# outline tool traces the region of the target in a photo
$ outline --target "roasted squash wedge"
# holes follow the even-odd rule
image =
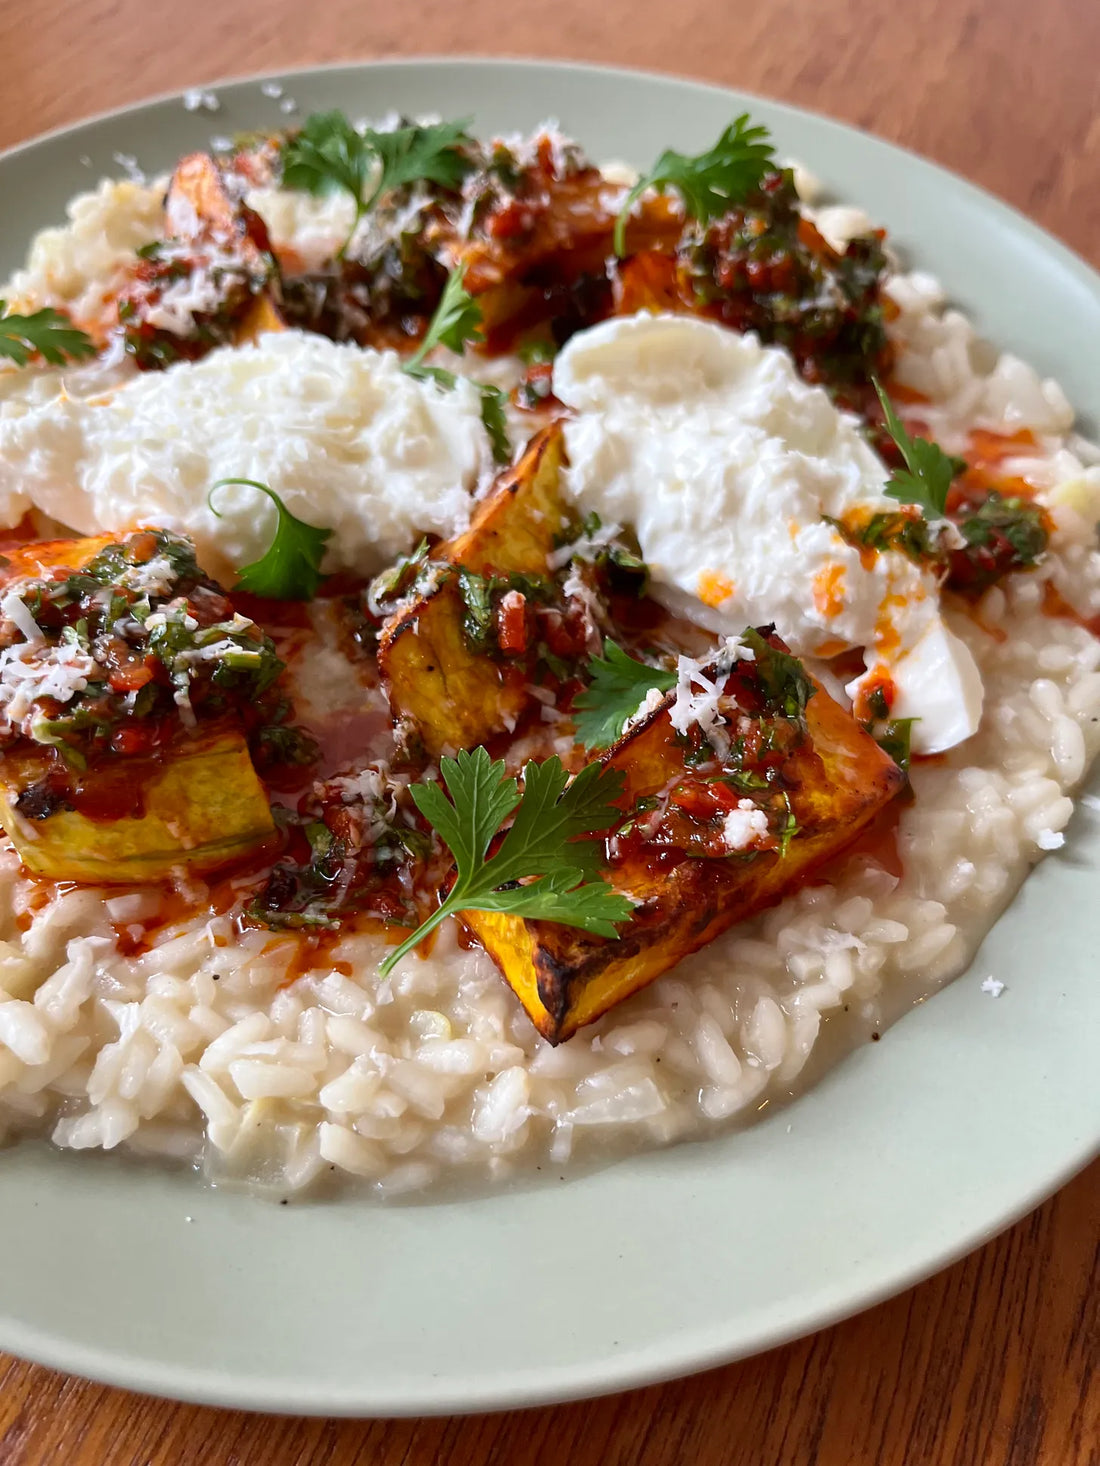
[[[29,871],[61,880],[125,883],[157,881],[179,868],[205,872],[234,861],[275,835],[268,799],[250,758],[247,731],[262,722],[282,667],[271,641],[201,572],[189,542],[162,530],[136,530],[126,535],[27,543],[7,549],[0,576],[0,822]]]
[[[161,369],[181,359],[197,360],[215,346],[248,344],[262,332],[283,329],[280,278],[262,218],[236,197],[212,156],[196,152],[181,159],[169,184],[164,207],[164,237],[140,252],[118,297],[118,317],[128,353],[141,370]]]
[[[47,770],[39,755],[10,755],[0,760],[0,824],[10,837],[24,865],[34,873],[55,879],[100,884],[152,883],[163,879],[175,871],[210,872],[258,848],[275,833],[267,796],[253,768],[246,742],[241,732],[229,729],[181,740],[161,759],[126,768],[127,786],[118,806],[126,811],[113,818],[103,804],[93,816],[72,808],[59,808],[40,818],[29,818],[17,808],[41,782]]]
[[[526,677],[516,669],[470,648],[463,627],[465,608],[457,573],[464,568],[480,575],[543,575],[565,517],[559,488],[563,452],[561,426],[554,423],[534,438],[518,464],[504,474],[463,535],[437,546],[431,562],[444,567],[433,589],[386,623],[380,635],[378,660],[394,714],[412,722],[431,757],[484,743],[491,736],[512,727],[531,699]]]
[[[284,331],[287,329],[282,315],[269,290],[265,291],[256,297],[235,330],[234,344],[238,346],[254,344],[262,334]]]
[[[200,241],[209,236],[236,240],[243,259],[261,273],[264,269],[263,255],[270,250],[266,229],[260,217],[231,197],[219,167],[208,153],[195,153],[181,159],[171,179],[165,202],[165,222],[170,236],[184,240]],[[252,343],[263,333],[286,330],[285,323],[277,302],[277,280],[271,279],[249,304],[235,326],[233,342],[237,346]]]
[[[553,1044],[559,1043],[726,930],[790,893],[820,864],[844,850],[904,784],[904,774],[864,730],[818,684],[812,683],[801,737],[780,758],[767,754],[769,789],[780,790],[789,821],[783,837],[721,855],[673,835],[648,842],[630,839],[631,811],[676,800],[678,786],[699,792],[698,776],[686,759],[685,740],[672,726],[672,695],[601,759],[605,766],[623,773],[626,823],[607,845],[612,856],[606,879],[636,904],[636,914],[615,942],[561,925],[469,910],[461,917],[494,960],[540,1032]],[[741,766],[718,768],[710,787],[728,794],[730,778],[746,779]],[[722,806],[715,805],[717,818],[698,825],[699,833],[722,829]]]

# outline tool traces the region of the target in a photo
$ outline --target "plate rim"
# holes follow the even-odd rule
[[[523,1365],[500,1383],[483,1383],[479,1388],[407,1389],[402,1396],[389,1387],[384,1400],[369,1401],[369,1390],[330,1393],[305,1386],[290,1400],[282,1383],[265,1387],[253,1377],[225,1379],[202,1367],[188,1370],[107,1346],[91,1347],[0,1314],[0,1347],[23,1358],[100,1382],[188,1402],[248,1410],[332,1416],[399,1416],[460,1414],[578,1400],[657,1383],[752,1356],[833,1325],[913,1287],[1002,1234],[1080,1172],[1100,1153],[1100,1131],[1083,1137],[1075,1149],[992,1221],[977,1222],[945,1248],[930,1238],[908,1266],[861,1287],[850,1282],[832,1301],[820,1301],[799,1323],[778,1320],[736,1345],[696,1334],[671,1335],[661,1342],[660,1358],[646,1363],[644,1352],[603,1359],[598,1374],[588,1380],[577,1378],[583,1366],[567,1364],[548,1374]],[[324,79],[328,74],[434,70],[459,72],[473,65],[511,73],[518,70],[619,77],[652,84],[682,86],[736,102],[759,103],[792,118],[809,118],[829,133],[859,135],[953,181],[981,205],[1006,215],[1014,228],[1050,253],[1100,300],[1100,274],[1082,255],[1006,200],[949,167],[859,125],[838,120],[828,114],[765,95],[673,73],[565,59],[464,54],[374,58],[238,74],[208,84],[210,91],[272,79],[284,81]],[[29,138],[0,152],[0,164],[103,123],[125,122],[145,112],[182,100],[183,90],[169,90],[117,108],[110,108]]]
[[[466,52],[448,55],[430,52],[423,55],[370,57],[354,60],[336,60],[288,68],[229,74],[202,85],[208,91],[272,80],[284,81],[346,71],[419,69],[458,70],[472,65],[502,70],[581,72],[637,79],[656,84],[688,85],[695,90],[756,102],[794,117],[809,117],[829,129],[870,138],[913,161],[946,175],[959,185],[1009,213],[1016,224],[1024,226],[1037,239],[1057,247],[1066,262],[1084,271],[1084,283],[1100,288],[1100,264],[1095,266],[1071,245],[995,191],[977,183],[953,167],[857,123],[844,121],[818,108],[808,107],[760,92],[679,73],[555,56],[544,58],[516,55]],[[189,88],[163,90],[116,108],[104,108],[0,149],[0,164],[25,152],[97,124],[118,121],[132,114],[182,100]]]
[[[449,1390],[389,1389],[373,1405],[362,1390],[325,1393],[323,1388],[308,1389],[288,1399],[284,1385],[250,1379],[246,1388],[206,1367],[179,1368],[126,1351],[98,1349],[10,1320],[0,1313],[0,1349],[17,1359],[102,1385],[183,1404],[263,1415],[338,1419],[435,1418],[540,1408],[582,1402],[672,1382],[751,1359],[837,1326],[915,1288],[1001,1237],[1084,1171],[1100,1154],[1100,1137],[1077,1158],[1038,1184],[1013,1211],[994,1223],[976,1227],[950,1249],[937,1251],[859,1292],[849,1289],[833,1303],[821,1305],[808,1323],[793,1325],[778,1322],[735,1347],[716,1339],[674,1352],[666,1339],[659,1360],[649,1363],[630,1353],[602,1362],[600,1374],[587,1381],[577,1378],[578,1365],[561,1366],[549,1375],[526,1365],[515,1369],[504,1385],[450,1386]],[[706,1136],[685,1143],[707,1145]]]

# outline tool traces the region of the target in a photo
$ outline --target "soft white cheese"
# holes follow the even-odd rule
[[[912,744],[918,752],[938,752],[976,731],[983,689],[970,651],[943,625],[936,580],[900,553],[882,552],[868,567],[827,521],[857,509],[892,510],[897,505],[883,494],[887,472],[851,418],[837,411],[823,391],[801,382],[787,353],[705,321],[675,315],[640,315],[609,321],[571,338],[554,365],[554,392],[576,414],[566,423],[567,489],[576,500],[608,521],[633,525],[652,574],[654,592],[673,609],[722,634],[737,633],[747,625],[772,622],[798,655],[827,657],[852,647],[865,648],[867,668],[887,671],[916,723]]]
[[[768,817],[764,811],[755,806],[751,800],[743,799],[738,802],[737,808],[728,813],[723,824],[723,838],[727,848],[733,851],[743,850],[769,834]]]
[[[13,523],[28,501],[83,535],[140,524],[168,527],[193,537],[203,566],[220,577],[262,556],[275,533],[274,504],[253,489],[236,485],[218,490],[218,519],[206,500],[219,478],[244,477],[268,484],[298,518],[334,530],[324,568],[371,574],[408,549],[424,531],[449,537],[468,524],[472,490],[492,465],[475,387],[461,380],[452,392],[402,373],[397,355],[331,342],[319,336],[292,331],[264,336],[255,346],[213,352],[201,361],[130,377],[112,390],[76,397],[61,373],[40,372],[0,377],[0,511]]]
[[[913,727],[913,745],[919,752],[934,752],[951,747],[967,738],[977,727],[982,711],[982,685],[980,679],[957,654],[959,640],[938,618],[926,621],[919,636],[889,668],[897,693],[890,714],[897,719],[920,719]],[[849,692],[854,694],[858,687],[858,681],[849,685]],[[934,743],[927,730],[934,730]]]

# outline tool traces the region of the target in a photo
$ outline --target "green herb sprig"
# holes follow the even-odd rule
[[[282,148],[283,182],[287,187],[317,194],[341,190],[350,195],[356,207],[352,229],[336,255],[342,260],[362,218],[382,195],[401,186],[425,181],[454,191],[474,165],[461,149],[473,142],[465,130],[471,119],[420,126],[415,123],[389,132],[356,129],[340,110],[312,114],[297,133],[288,139]]]
[[[897,415],[889,398],[876,378],[872,377],[872,382],[883,410],[886,428],[901,454],[906,466],[905,470],[894,470],[884,489],[886,495],[901,503],[917,505],[927,520],[944,518],[949,490],[954,479],[966,466],[965,461],[947,454],[932,440],[910,437]]]
[[[614,824],[622,815],[611,801],[621,793],[623,776],[594,764],[586,766],[571,782],[558,757],[526,764],[522,797],[516,780],[506,775],[504,762],[492,760],[483,746],[440,761],[441,772],[450,800],[437,783],[418,783],[410,788],[414,802],[451,851],[457,870],[455,881],[442,905],[384,960],[379,970],[383,977],[448,916],[465,910],[496,912],[559,923],[617,940],[617,925],[630,919],[634,907],[600,877],[602,847],[593,837]],[[489,848],[504,822],[515,816],[495,855],[488,856]]]
[[[648,188],[665,189],[673,186],[681,196],[687,213],[704,224],[727,213],[732,205],[744,200],[773,164],[774,152],[766,127],[751,124],[747,113],[738,117],[726,128],[712,148],[694,157],[667,149],[658,159],[652,170],[639,179],[625,200],[616,222],[614,233],[614,252],[621,257],[625,251],[625,229],[634,203]]]
[[[438,305],[416,350],[403,362],[403,369],[407,374],[420,379],[430,378],[446,388],[453,388],[457,380],[455,374],[442,368],[425,365],[425,358],[436,347],[443,346],[460,355],[464,354],[465,345],[482,339],[482,312],[479,304],[465,288],[466,263],[462,261],[449,275]]]
[[[802,718],[809,701],[816,692],[815,684],[807,674],[801,661],[790,653],[773,647],[759,630],[749,627],[741,636],[742,643],[754,653],[756,670],[771,712],[791,719]]]
[[[432,380],[445,389],[454,390],[458,377],[445,368],[425,364],[425,357],[436,347],[443,346],[460,355],[464,354],[466,345],[483,340],[483,317],[479,302],[464,288],[466,265],[463,261],[450,274],[438,305],[416,350],[401,364],[407,374],[421,380]],[[512,447],[508,434],[505,412],[506,395],[489,383],[473,382],[480,396],[480,415],[488,436],[494,461],[499,467],[511,463]]]
[[[613,641],[605,640],[603,657],[590,657],[587,670],[592,682],[574,699],[574,721],[578,739],[587,749],[602,749],[610,746],[622,735],[625,725],[637,712],[651,690],[670,691],[677,683],[677,673],[634,660]]]
[[[213,496],[221,488],[232,485],[250,487],[264,494],[275,504],[278,516],[275,535],[268,549],[260,559],[241,568],[235,588],[266,598],[280,600],[312,600],[325,576],[319,572],[326,544],[334,532],[330,529],[315,527],[295,517],[286,507],[277,493],[264,483],[244,478],[226,478],[215,482],[208,496],[208,505],[217,518],[223,517],[213,504]]]
[[[502,390],[488,383],[475,383],[480,397],[480,416],[488,437],[494,462],[500,467],[507,466],[512,461],[512,445],[508,434],[505,407],[508,398]]]
[[[1047,547],[1049,536],[1045,526],[1043,510],[1039,505],[1017,497],[1005,497],[992,489],[984,501],[968,516],[959,522],[959,528],[969,547],[982,548],[995,544],[1002,537],[1012,549],[1015,568],[1025,568],[1035,564]]]
[[[6,302],[0,298],[0,358],[10,359],[19,367],[25,367],[35,352],[51,365],[59,366],[68,361],[86,360],[96,354],[95,344],[86,333],[73,326],[68,317],[51,308],[43,308],[29,315],[9,311]]]

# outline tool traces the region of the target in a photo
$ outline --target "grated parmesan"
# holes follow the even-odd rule
[[[10,591],[0,602],[0,616],[11,621],[22,634],[28,643],[39,643],[45,639],[43,634],[20,595],[14,591]]]
[[[63,642],[56,646],[43,647],[40,642],[26,641],[0,652],[0,732],[9,733],[19,730],[40,699],[49,698],[65,705],[86,689],[90,681],[105,676],[92,655],[73,643]]]
[[[670,709],[670,721],[674,730],[682,735],[687,735],[693,726],[698,726],[720,759],[728,754],[730,746],[725,717],[720,707],[720,701],[729,671],[735,660],[754,660],[753,651],[742,644],[739,637],[729,637],[717,655],[706,662],[680,655],[677,664],[677,684]],[[707,675],[712,666],[714,675]]]

